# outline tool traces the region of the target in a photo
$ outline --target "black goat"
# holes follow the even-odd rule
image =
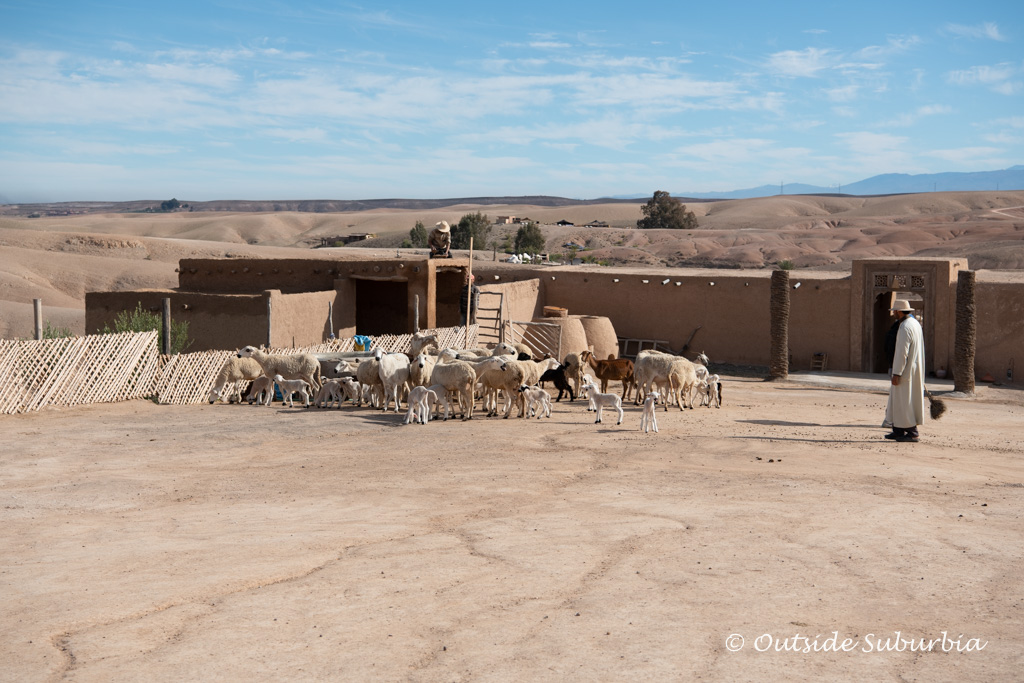
[[[575,394],[566,376],[566,365],[560,364],[556,367],[546,371],[542,374],[539,380],[542,386],[545,381],[552,381],[559,392],[556,401],[560,401],[564,392],[568,392],[571,401],[575,401]]]

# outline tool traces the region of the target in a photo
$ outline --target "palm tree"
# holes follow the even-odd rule
[[[975,272],[965,270],[958,273],[956,296],[956,319],[954,353],[954,391],[973,394],[975,390],[976,311],[975,302]]]
[[[789,291],[789,270],[780,269],[772,272],[771,279],[770,314],[771,319],[770,326],[771,345],[770,351],[769,380],[775,380],[787,379],[788,375],[789,362],[788,357],[788,335],[790,300]]]

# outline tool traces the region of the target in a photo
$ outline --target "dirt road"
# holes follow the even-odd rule
[[[895,444],[882,439],[883,394],[726,377],[723,409],[658,412],[660,434],[642,434],[638,409],[628,406],[624,425],[595,425],[581,404],[557,403],[551,420],[484,419],[402,426],[402,416],[349,408],[330,411],[232,406],[170,407],[139,401],[0,418],[1,618],[0,679],[7,681],[358,680],[464,681],[905,679],[910,680],[1011,680],[1024,666],[1021,559],[1024,555],[1024,467],[1020,445],[1024,412],[1019,391],[983,388],[976,399],[951,400],[947,416],[923,426],[921,444]]]

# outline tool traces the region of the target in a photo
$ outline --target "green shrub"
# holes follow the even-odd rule
[[[140,301],[134,311],[121,311],[115,318],[113,330],[107,325],[98,333],[105,334],[128,332],[161,331],[161,314],[142,309]],[[170,354],[179,354],[188,348],[192,342],[188,337],[188,322],[171,320],[171,345]]]

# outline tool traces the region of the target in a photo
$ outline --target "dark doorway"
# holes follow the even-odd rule
[[[928,329],[925,325],[925,303],[920,294],[903,291],[889,291],[876,295],[872,311],[871,358],[871,371],[877,373],[888,373],[890,368],[890,360],[887,355],[885,346],[886,336],[896,319],[890,310],[892,303],[895,299],[907,299],[914,310],[914,314],[924,328],[925,338],[925,349],[929,348]]]
[[[408,283],[404,281],[381,281],[356,279],[356,332],[361,335],[402,334],[410,333],[408,294]]]
[[[436,327],[454,327],[460,325],[460,304],[459,300],[461,291],[464,284],[465,274],[463,270],[439,270],[436,274]]]
[[[897,320],[889,310],[892,304],[893,297],[891,292],[885,292],[877,295],[872,309],[871,366],[871,371],[877,373],[888,373],[890,365],[885,346],[886,337],[892,325]]]

